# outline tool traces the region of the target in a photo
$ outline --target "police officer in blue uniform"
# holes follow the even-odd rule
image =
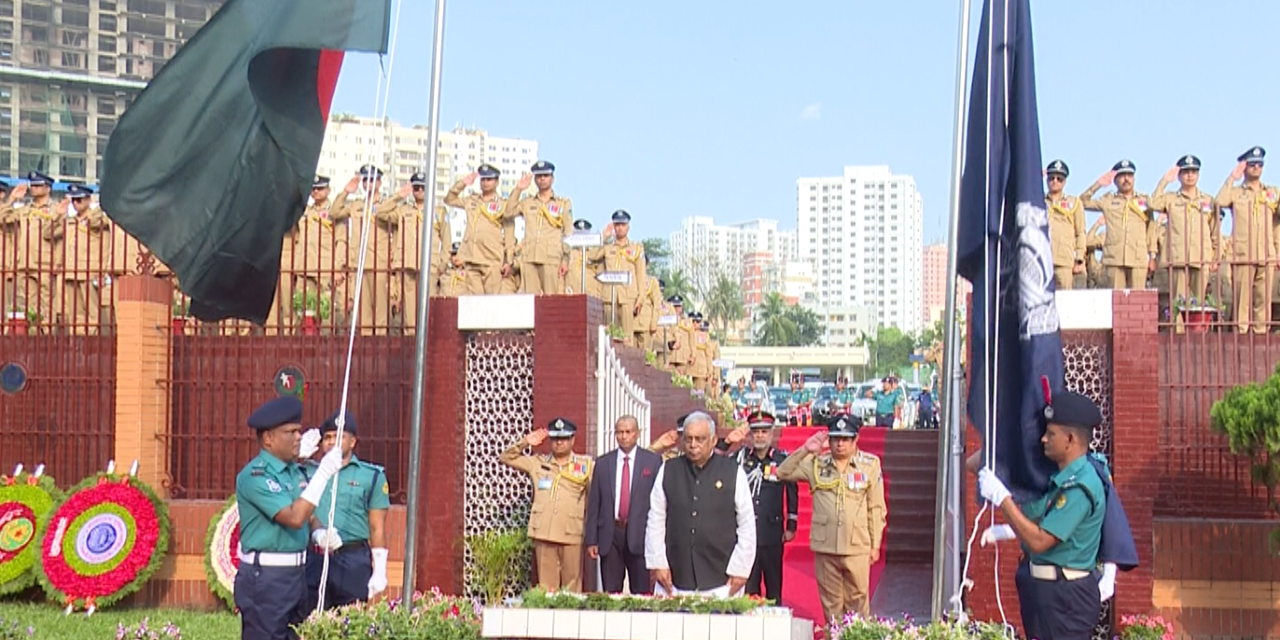
[[[979,472],[978,486],[981,496],[1000,508],[1009,524],[993,526],[983,533],[982,544],[1015,538],[1022,544],[1024,555],[1015,574],[1025,636],[1042,640],[1089,640],[1100,615],[1102,596],[1098,566],[1105,514],[1107,510],[1105,484],[1088,455],[1094,427],[1102,422],[1101,410],[1088,397],[1067,391],[1054,397],[1045,411],[1047,426],[1041,439],[1045,456],[1057,464],[1060,470],[1050,478],[1048,491],[1042,496],[1023,505],[1017,505],[1004,485],[988,467]]]
[[[318,602],[325,550],[329,551],[329,567],[323,604],[325,608],[339,607],[369,599],[387,588],[386,566],[388,555],[385,539],[385,520],[390,507],[388,482],[383,467],[357,459],[354,453],[358,430],[355,418],[349,413],[342,417],[345,421],[341,444],[337,438],[339,412],[335,412],[321,426],[321,450],[327,453],[335,449],[342,453],[343,464],[338,474],[337,500],[333,529],[326,528],[333,499],[333,492],[326,490],[318,507],[312,517],[312,546],[307,553],[306,570],[310,609]]]
[[[782,481],[776,471],[789,455],[786,451],[774,448],[775,418],[770,414],[757,411],[748,416],[751,444],[739,448],[736,457],[746,476],[753,497],[756,520],[756,551],[755,562],[747,581],[745,589],[748,595],[763,596],[781,606],[784,544],[795,538],[798,525],[798,486],[796,482]]]
[[[290,626],[300,623],[308,614],[304,565],[310,520],[328,481],[342,466],[341,450],[335,448],[320,461],[310,479],[295,462],[299,455],[301,442],[302,401],[292,396],[284,396],[265,403],[248,418],[248,426],[255,430],[260,452],[236,477],[236,493],[240,518],[240,565],[234,584],[234,601],[241,614],[242,640],[294,640],[298,637]]]

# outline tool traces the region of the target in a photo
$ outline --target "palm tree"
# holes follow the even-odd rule
[[[793,346],[797,341],[799,328],[789,312],[790,308],[783,297],[777,292],[771,292],[755,310],[754,327],[755,346]]]
[[[685,308],[691,308],[693,303],[692,297],[693,289],[691,284],[685,273],[680,268],[672,271],[658,275],[658,277],[664,280],[665,287],[663,292],[667,299],[678,294],[685,302]]]
[[[745,309],[740,284],[724,274],[720,274],[707,297],[705,312],[707,316],[719,329],[719,341],[724,342],[729,324],[745,318]]]

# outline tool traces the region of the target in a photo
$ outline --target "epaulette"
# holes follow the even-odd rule
[[[832,457],[829,453],[827,454],[823,454],[818,456],[816,462],[823,465],[832,465],[833,461]]]
[[[376,471],[385,473],[385,467],[381,465],[373,463],[361,459],[357,459],[357,463],[363,467]]]
[[[879,462],[879,457],[874,454],[865,451],[859,450],[858,455],[860,460],[874,461]]]
[[[318,462],[310,458],[297,462],[297,464],[300,467],[310,469],[318,468]]]
[[[256,477],[260,477],[265,475],[265,467],[261,466],[253,467],[250,471],[251,476]]]

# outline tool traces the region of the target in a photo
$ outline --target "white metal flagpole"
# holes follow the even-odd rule
[[[405,546],[402,594],[407,597],[414,593],[419,492],[422,440],[423,405],[425,398],[425,358],[428,333],[429,289],[432,242],[436,212],[435,201],[436,196],[439,135],[439,97],[441,80],[445,10],[445,0],[436,0],[431,80],[430,84],[427,183],[424,202],[424,221],[419,233],[421,241],[418,287],[418,301],[410,442]]]
[[[964,156],[966,99],[968,79],[968,47],[971,0],[962,0],[960,10],[956,76],[950,219],[948,245],[948,265],[944,349],[943,397],[945,401],[939,441],[938,476],[936,493],[933,571],[932,619],[941,619],[960,587],[959,556],[961,545],[959,483],[962,477],[962,437],[960,402],[962,374],[959,364],[960,344],[956,321],[957,301],[957,265],[960,195]]]

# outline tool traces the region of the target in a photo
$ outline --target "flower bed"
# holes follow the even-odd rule
[[[849,614],[841,621],[836,621],[831,628],[831,640],[917,640],[921,639],[938,640],[1003,640],[1014,637],[1011,632],[1007,633],[1001,624],[979,622],[964,622],[952,620],[932,621],[918,625],[909,615],[897,620],[880,617],[865,618],[855,614]]]
[[[474,603],[468,599],[444,595],[436,588],[427,593],[414,593],[409,603],[399,599],[383,599],[371,604],[355,604],[310,615],[306,621],[296,627],[300,640],[337,640],[351,638],[393,638],[397,640],[477,640],[481,637],[479,613]]]

